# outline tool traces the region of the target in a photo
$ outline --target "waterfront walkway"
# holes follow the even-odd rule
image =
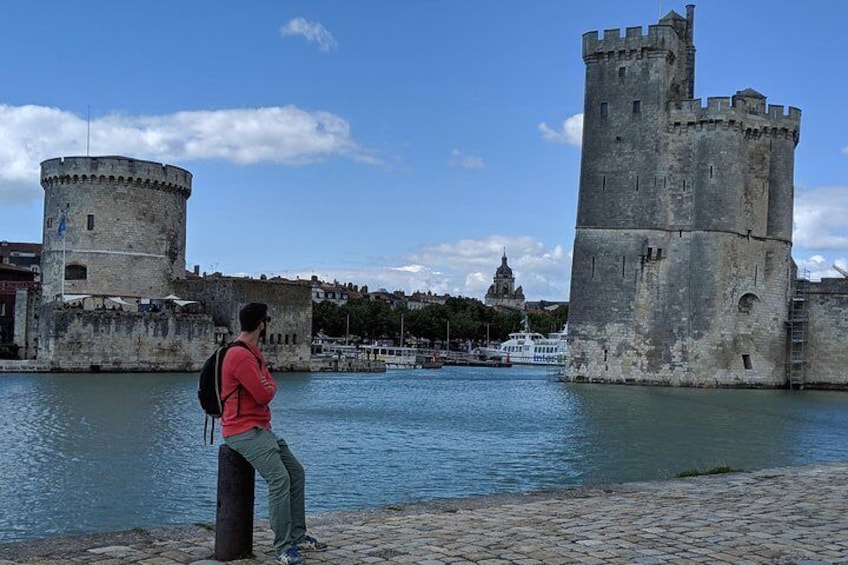
[[[311,532],[331,546],[325,553],[306,553],[306,564],[408,564],[437,565],[566,564],[761,563],[809,565],[825,563],[848,563],[848,462],[671,480],[631,483],[532,495],[501,496],[311,516]],[[105,565],[136,562],[145,565],[212,564],[213,534],[208,527],[189,526],[0,545],[0,565],[78,563]],[[271,562],[271,535],[260,522],[254,537],[255,559],[231,562],[243,565]]]

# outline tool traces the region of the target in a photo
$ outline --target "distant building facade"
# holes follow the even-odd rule
[[[0,241],[0,345],[14,345],[15,325],[15,316],[18,291],[26,292],[38,288],[40,279],[40,269],[41,245],[36,243]],[[0,353],[0,358],[16,356],[19,348],[4,348]]]
[[[502,310],[523,311],[525,307],[525,299],[522,286],[515,288],[515,278],[512,270],[509,266],[505,250],[504,252],[501,265],[496,269],[493,279],[493,283],[489,288],[485,297],[485,305]]]

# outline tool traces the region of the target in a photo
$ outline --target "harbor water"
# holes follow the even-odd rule
[[[307,513],[356,509],[434,499],[567,488],[585,485],[672,477],[683,471],[726,465],[744,470],[848,459],[848,394],[839,391],[723,390],[572,384],[559,383],[545,368],[515,366],[509,369],[452,367],[435,370],[394,371],[381,374],[277,374],[279,389],[273,405],[275,430],[286,439],[307,470]],[[214,521],[217,448],[203,443],[204,418],[196,399],[196,376],[191,374],[0,374],[0,543],[53,536]],[[265,489],[259,478],[256,514],[266,516]]]

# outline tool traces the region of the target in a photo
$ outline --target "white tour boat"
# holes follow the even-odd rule
[[[509,339],[500,345],[499,351],[503,360],[515,364],[542,365],[564,365],[567,357],[566,328],[559,332],[553,332],[547,337],[539,333],[530,331],[525,320],[523,330],[509,334]]]

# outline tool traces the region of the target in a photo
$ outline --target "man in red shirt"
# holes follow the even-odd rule
[[[222,434],[227,445],[242,455],[259,473],[267,483],[270,524],[275,536],[274,545],[278,563],[285,565],[299,565],[303,563],[301,551],[324,550],[327,546],[306,533],[305,514],[305,475],[303,467],[282,438],[278,438],[271,430],[271,411],[269,405],[275,395],[277,386],[258,347],[260,338],[264,335],[270,318],[267,314],[267,304],[249,303],[239,311],[241,331],[236,340],[243,343],[247,347],[230,347],[223,362],[221,398],[225,399],[222,417]]]

